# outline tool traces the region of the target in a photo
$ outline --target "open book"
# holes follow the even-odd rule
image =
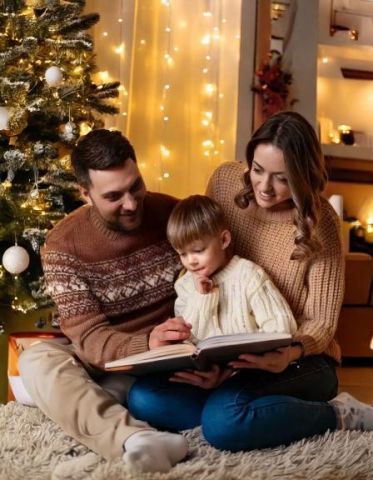
[[[289,345],[293,342],[292,335],[285,333],[272,333],[257,332],[253,333],[245,333],[215,336],[204,339],[196,345],[186,342],[159,347],[145,352],[105,363],[105,371],[125,371],[132,375],[141,375],[158,371],[176,371],[186,369],[207,369],[213,363],[223,365],[232,360],[236,359],[241,353],[250,353],[259,354]]]

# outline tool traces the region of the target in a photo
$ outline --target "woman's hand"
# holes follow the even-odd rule
[[[170,318],[161,324],[156,326],[151,332],[149,338],[149,349],[151,349],[170,344],[174,343],[178,343],[182,342],[186,340],[190,337],[192,325],[188,323],[181,317],[173,317],[175,318]]]
[[[232,369],[227,368],[222,370],[218,365],[213,365],[209,371],[201,371],[197,370],[189,371],[184,371],[176,372],[171,376],[169,380],[176,383],[187,383],[205,389],[212,389],[217,387],[220,385],[228,378],[232,375]]]
[[[228,366],[234,369],[260,369],[275,373],[280,373],[288,367],[291,361],[295,359],[292,354],[292,347],[288,346],[269,352],[262,354],[264,355],[246,354],[241,354],[237,360],[229,362]]]

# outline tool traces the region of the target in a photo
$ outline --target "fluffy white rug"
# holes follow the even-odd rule
[[[240,453],[220,452],[207,445],[201,437],[198,429],[185,432],[190,444],[190,456],[166,474],[143,474],[140,479],[149,480],[284,480],[366,480],[373,479],[373,433],[347,432],[334,432],[297,442],[287,447]],[[101,457],[93,453],[66,435],[37,408],[26,407],[14,402],[0,406],[0,480],[139,480],[128,472],[120,459],[113,462],[107,462]]]

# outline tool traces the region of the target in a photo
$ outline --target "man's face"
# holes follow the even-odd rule
[[[120,165],[104,170],[89,170],[89,175],[91,180],[91,184],[88,190],[80,186],[80,191],[83,198],[87,203],[94,206],[103,220],[110,229],[118,231],[133,231],[141,225],[143,214],[143,206],[146,189],[143,180],[136,164],[133,160],[129,158]]]

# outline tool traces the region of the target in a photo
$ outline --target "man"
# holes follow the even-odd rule
[[[189,337],[189,327],[179,318],[172,318],[174,295],[173,283],[180,268],[177,256],[166,240],[166,223],[176,200],[166,195],[147,193],[137,166],[134,148],[119,132],[100,129],[91,132],[80,140],[72,155],[72,161],[82,197],[87,204],[68,215],[49,234],[42,254],[43,266],[49,290],[58,307],[61,331],[71,340],[71,346],[42,342],[25,351],[20,358],[20,372],[27,390],[38,407],[70,435],[94,451],[109,459],[122,455],[125,462],[135,469],[143,471],[167,471],[187,454],[187,443],[181,435],[155,431],[145,423],[132,418],[120,402],[124,403],[133,378],[122,374],[105,373],[102,368],[106,362],[175,341],[181,341]]]

